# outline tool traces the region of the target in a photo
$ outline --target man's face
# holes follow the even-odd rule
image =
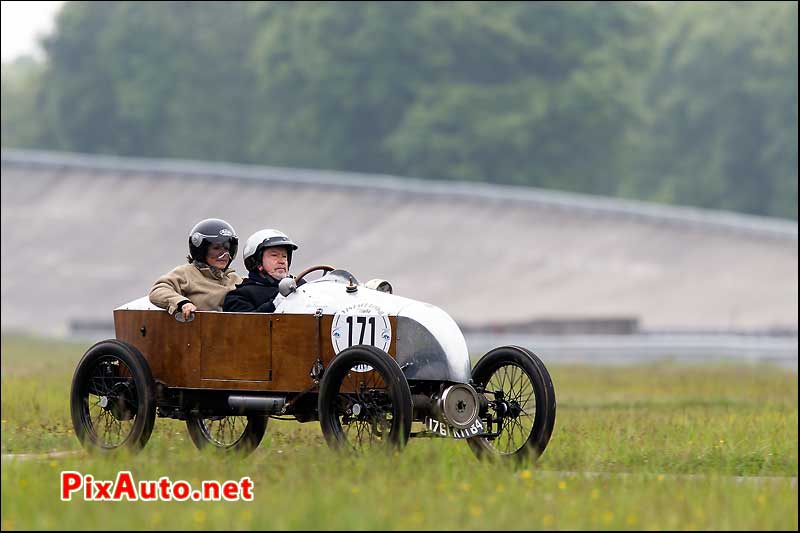
[[[288,256],[286,248],[282,247],[271,247],[263,250],[262,261],[262,267],[264,272],[279,281],[288,275]]]

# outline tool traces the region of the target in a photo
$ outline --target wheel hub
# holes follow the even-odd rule
[[[515,401],[508,404],[508,414],[512,419],[516,419],[522,412],[522,410],[517,401]]]
[[[498,417],[507,417],[515,419],[522,413],[522,410],[518,403],[514,401],[510,402],[504,400],[500,400],[495,403],[495,409]]]
[[[441,397],[437,402],[437,408],[449,424],[459,429],[465,429],[471,426],[479,414],[479,408],[480,402],[477,393],[474,388],[467,384],[457,384],[451,386],[444,390]]]
[[[104,396],[106,405],[103,405],[103,401],[101,397],[101,406],[109,410],[116,419],[122,421],[132,420],[135,415],[135,407],[131,404],[135,404],[135,394],[129,383],[116,383],[112,388],[112,397]]]

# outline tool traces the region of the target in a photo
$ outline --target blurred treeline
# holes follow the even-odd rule
[[[797,218],[798,3],[565,2],[67,2],[46,45],[45,62],[21,61],[2,67],[2,141],[4,146],[156,157],[172,157],[395,174],[425,178],[509,183]]]

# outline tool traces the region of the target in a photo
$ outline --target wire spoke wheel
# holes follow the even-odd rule
[[[556,403],[552,381],[544,365],[538,357],[524,348],[511,346],[493,349],[477,363],[472,373],[475,384],[483,389],[489,407],[482,416],[488,435],[468,439],[468,443],[477,456],[486,458],[497,457],[516,460],[535,459],[544,451],[554,428]]]
[[[230,416],[226,417],[213,417],[200,420],[201,428],[211,442],[222,447],[229,447],[234,445],[242,439],[247,423],[247,418],[240,416]]]
[[[373,448],[381,448],[405,445],[410,434],[412,410],[410,391],[406,380],[394,359],[384,352],[371,346],[359,345],[342,351],[334,360],[323,376],[319,397],[320,424],[328,444],[334,448],[360,452]]]
[[[83,445],[93,451],[109,452],[123,448],[139,451],[149,438],[155,421],[155,403],[152,377],[146,362],[139,352],[130,346],[115,340],[99,342],[87,351],[76,369],[71,390],[71,411],[74,431]]]
[[[502,454],[509,454],[514,453],[525,445],[534,423],[536,401],[532,381],[521,367],[515,364],[510,364],[499,367],[491,377],[485,387],[487,397],[491,402],[496,411],[501,410],[505,415],[498,417],[499,425],[496,429],[500,434],[492,440],[492,445]]]
[[[122,362],[112,356],[104,356],[98,360],[89,373],[89,385],[85,391],[85,404],[88,408],[86,419],[86,426],[93,439],[101,443],[104,448],[115,448],[123,444],[131,434],[135,422],[138,400],[132,378],[123,376],[130,376],[130,369]]]
[[[354,449],[362,450],[376,444],[381,444],[388,436],[391,426],[393,407],[391,397],[388,390],[388,386],[378,371],[359,372],[351,367],[340,386],[337,418],[345,438]]]
[[[186,422],[190,438],[199,450],[211,449],[223,454],[230,453],[238,453],[244,455],[251,453],[258,447],[266,430],[267,422],[267,417],[256,415],[246,416],[221,416],[201,417],[193,416],[188,418]]]

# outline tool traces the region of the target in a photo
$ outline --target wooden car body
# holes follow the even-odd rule
[[[116,339],[135,347],[146,359],[159,390],[160,415],[183,419],[189,412],[214,414],[230,412],[230,395],[243,394],[247,397],[276,395],[291,406],[287,413],[314,420],[314,395],[321,375],[340,350],[359,343],[376,346],[394,358],[403,371],[413,393],[427,395],[450,384],[470,382],[470,361],[465,341],[456,323],[442,310],[429,304],[371,289],[361,285],[346,271],[336,270],[301,286],[286,297],[279,296],[275,313],[239,313],[198,311],[190,322],[183,322],[151,304],[146,297],[125,304],[114,311]],[[293,401],[300,394],[307,396],[308,403]],[[307,404],[309,413],[298,413],[296,409]]]
[[[181,323],[163,310],[116,309],[114,313],[116,338],[136,347],[147,360],[155,379],[171,387],[198,389],[222,389],[256,391],[300,392],[314,383],[309,373],[318,356],[326,367],[335,355],[332,345],[322,333],[330,331],[333,315],[319,316],[300,314],[197,312],[194,321]],[[394,338],[387,353],[395,358],[397,342]],[[390,317],[391,323],[396,324],[396,317]]]
[[[274,313],[196,312],[188,322],[152,305],[146,296],[114,309],[116,338],[98,342],[85,353],[74,373],[70,397],[72,420],[77,437],[89,449],[109,453],[121,448],[139,451],[148,441],[157,417],[185,420],[192,442],[200,449],[209,447],[221,453],[252,453],[263,437],[269,417],[319,422],[328,445],[360,449],[376,443],[402,447],[410,437],[448,437],[464,439],[479,457],[488,453],[513,460],[540,454],[548,443],[555,419],[555,393],[547,369],[533,352],[513,345],[488,351],[472,368],[464,336],[451,316],[433,305],[373,289],[373,284],[360,285],[349,272],[322,266],[312,268],[332,271],[298,287],[292,279],[283,280]],[[414,421],[422,422],[422,429],[411,427]]]

